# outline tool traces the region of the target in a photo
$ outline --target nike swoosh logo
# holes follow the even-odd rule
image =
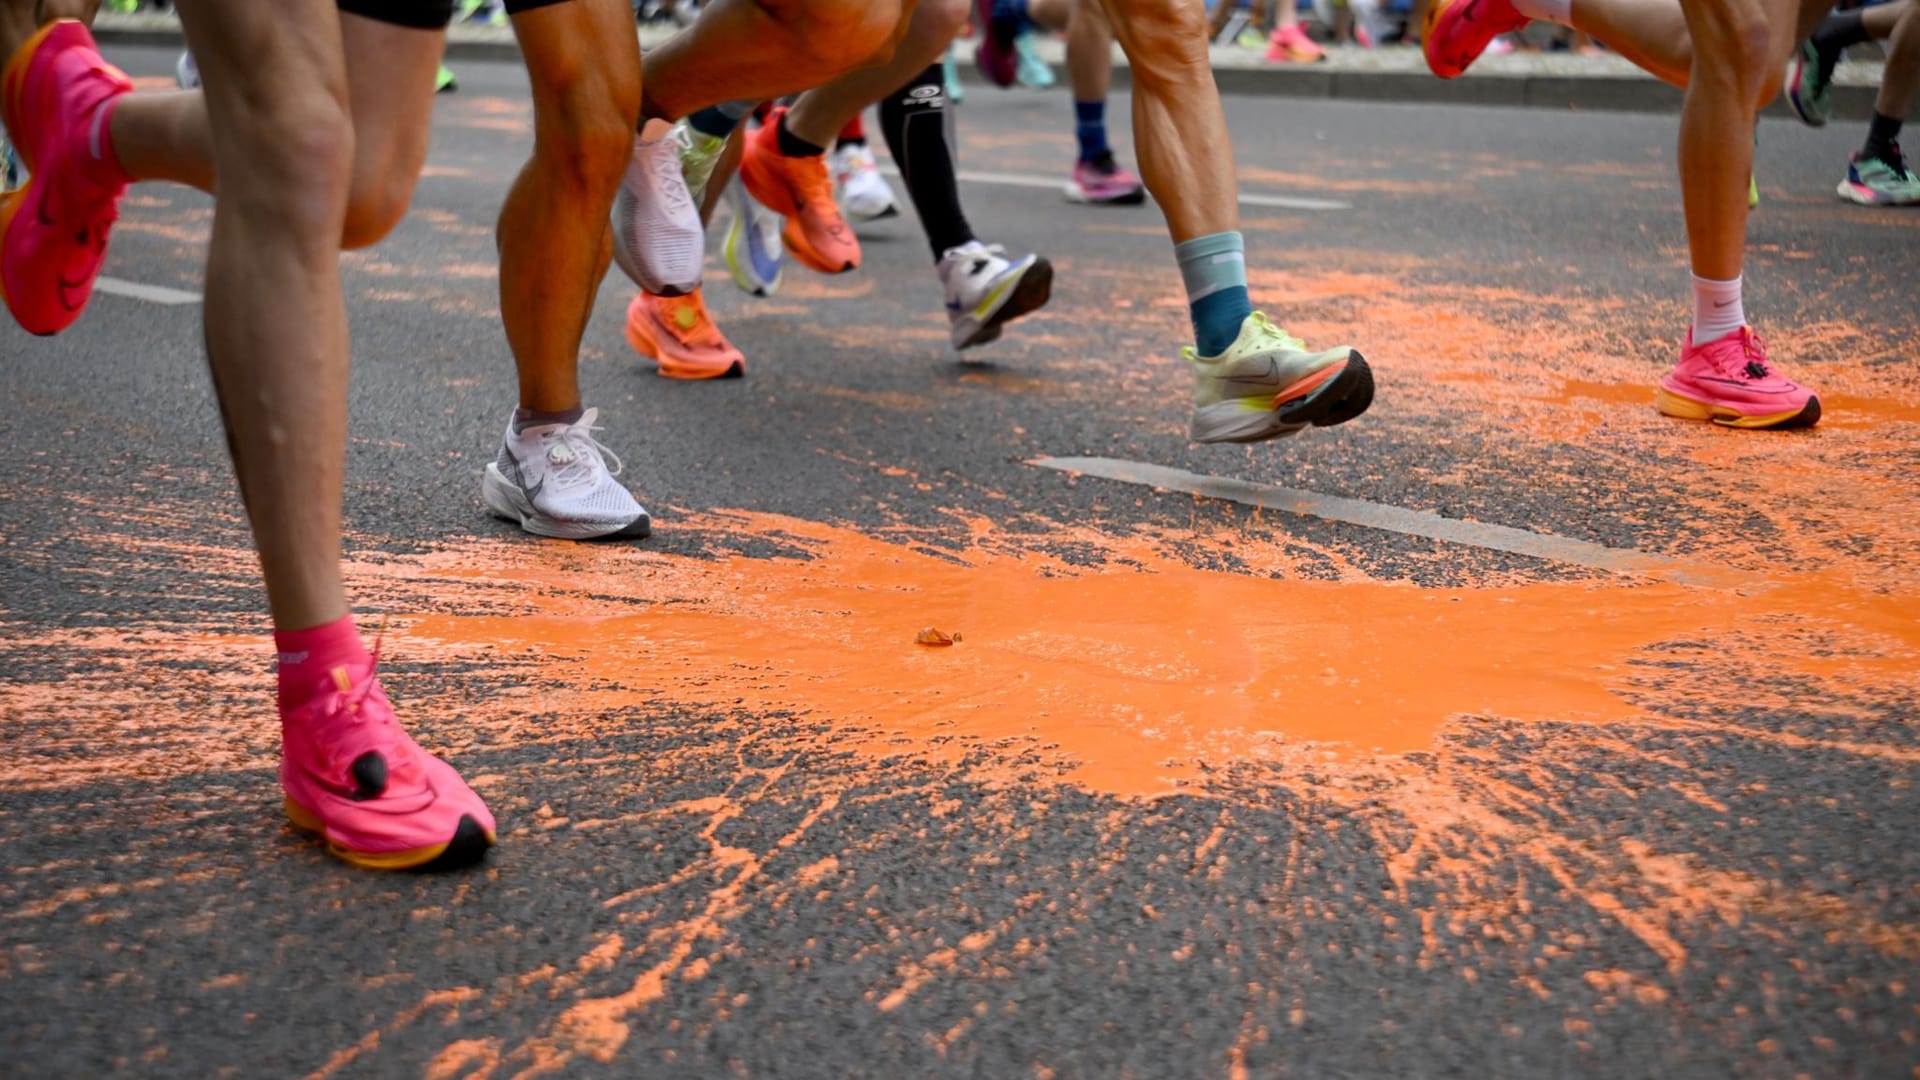
[[[1266,373],[1258,376],[1244,375],[1225,376],[1220,378],[1221,382],[1233,384],[1243,384],[1264,387],[1273,387],[1278,381],[1278,372],[1277,363],[1270,357]]]

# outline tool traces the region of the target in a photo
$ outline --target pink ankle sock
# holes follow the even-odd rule
[[[350,614],[333,622],[306,629],[287,631],[276,630],[274,636],[278,657],[279,702],[283,711],[299,703],[314,692],[321,676],[335,667],[364,665],[371,660]]]

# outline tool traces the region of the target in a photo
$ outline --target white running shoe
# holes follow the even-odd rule
[[[183,51],[177,60],[175,67],[176,84],[183,89],[193,89],[201,87],[201,78],[196,59],[190,51]]]
[[[762,205],[745,190],[744,184],[736,174],[725,191],[732,218],[722,246],[724,260],[737,287],[753,295],[765,297],[774,294],[780,286],[785,255],[781,235],[784,223],[783,217]]]
[[[598,410],[589,408],[577,422],[530,426],[515,434],[510,423],[498,458],[487,465],[482,486],[483,501],[496,516],[518,523],[526,531],[537,535],[567,539],[589,539],[612,536],[645,537],[650,534],[650,515],[615,478],[622,469],[618,457],[592,437]],[[613,468],[609,469],[604,458],[612,458]]]
[[[952,346],[959,351],[997,339],[1004,323],[1042,307],[1050,297],[1052,266],[1046,259],[1030,254],[1010,263],[1002,246],[981,244],[977,240],[946,251],[936,267],[945,292]]]
[[[687,187],[680,156],[681,143],[674,137],[665,137],[651,143],[636,142],[631,161],[613,208],[614,258],[626,275],[644,290],[657,296],[683,296],[700,284],[704,254],[704,230],[697,205]]]
[[[834,182],[836,199],[846,214],[856,220],[867,221],[896,216],[899,212],[891,186],[878,170],[873,155],[864,144],[850,144],[832,151],[829,163]]]

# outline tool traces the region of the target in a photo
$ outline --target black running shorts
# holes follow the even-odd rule
[[[419,29],[444,29],[450,21],[454,10],[454,0],[337,0],[338,8],[342,11],[394,25]],[[562,0],[506,0],[505,7],[509,15],[566,1]]]

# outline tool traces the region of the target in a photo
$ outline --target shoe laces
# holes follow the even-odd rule
[[[1709,358],[1725,377],[1756,381],[1773,377],[1775,373],[1768,359],[1764,340],[1749,328],[1744,328],[1705,346]]]
[[[410,743],[400,729],[377,675],[385,630],[377,633],[365,674],[356,682],[344,665],[329,670],[324,690],[303,710],[310,718],[305,725],[319,738],[326,776],[354,778],[353,767],[368,752],[378,753],[386,766],[387,785],[410,772],[415,767]]]
[[[1305,349],[1305,342],[1273,323],[1262,311],[1253,311],[1249,317],[1260,336],[1272,339],[1278,344],[1290,350],[1301,351]]]
[[[1891,169],[1897,178],[1904,179],[1913,179],[1913,174],[1908,165],[1898,142],[1890,140],[1886,145],[1885,151],[1878,158]]]
[[[542,433],[545,457],[549,467],[548,475],[562,487],[572,487],[596,481],[599,470],[603,468],[611,475],[620,475],[624,465],[612,450],[594,438],[592,432],[600,429],[593,423],[597,418],[597,409],[588,409],[578,421],[570,425],[556,426]],[[613,462],[609,468],[604,462],[609,459]]]

